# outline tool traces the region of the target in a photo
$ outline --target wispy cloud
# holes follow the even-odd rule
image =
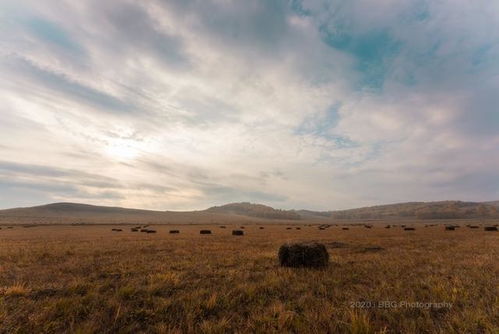
[[[398,201],[451,199],[484,200],[499,198],[499,98],[499,4],[485,0],[401,1],[340,0],[252,1],[96,1],[4,1],[0,7],[0,157],[0,206],[30,205],[59,199],[158,209],[197,209],[229,201],[263,202],[285,208],[331,209]]]

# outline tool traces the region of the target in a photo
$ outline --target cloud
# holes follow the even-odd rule
[[[228,201],[256,201],[286,208],[334,209],[401,201],[457,199],[486,200],[499,198],[498,176],[499,124],[496,93],[499,86],[499,4],[488,1],[443,0],[325,1],[321,0],[285,1],[124,1],[119,4],[94,0],[77,3],[73,1],[7,1],[0,10],[2,21],[0,32],[0,118],[0,171],[3,182],[2,196],[13,195],[5,206],[63,200],[160,209],[198,209]]]
[[[5,73],[16,79],[14,80],[21,80],[28,83],[33,90],[51,90],[45,93],[55,96],[60,96],[65,99],[74,100],[80,103],[90,105],[101,111],[122,112],[131,112],[133,109],[133,104],[125,102],[109,94],[77,82],[67,77],[66,75],[42,68],[25,59],[12,57],[13,58],[5,59],[4,66]]]

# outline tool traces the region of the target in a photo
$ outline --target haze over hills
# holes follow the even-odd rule
[[[261,204],[256,204],[245,202],[212,207],[205,210],[195,211],[160,211],[101,206],[75,203],[56,203],[32,207],[0,210],[0,222],[16,221],[25,223],[36,220],[40,223],[58,223],[62,222],[81,223],[96,222],[100,223],[109,222],[117,223],[122,222],[179,223],[210,223],[217,222],[273,220],[278,221],[290,221],[305,220],[309,221],[381,219],[448,219],[471,218],[499,218],[499,202],[474,202],[452,201],[440,201],[438,202],[416,202],[400,203],[344,210],[330,211],[292,210],[280,210]]]
[[[232,203],[220,206],[211,207],[204,212],[217,213],[234,214],[259,218],[274,219],[284,219],[297,220],[302,218],[300,214],[293,210],[283,210],[277,209],[261,204],[254,204],[247,202],[243,202],[239,203]]]

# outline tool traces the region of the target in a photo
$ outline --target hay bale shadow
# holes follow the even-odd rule
[[[345,248],[349,247],[349,245],[345,243],[341,242],[335,242],[337,241],[333,242],[326,243],[326,246],[332,248]]]
[[[369,247],[365,247],[360,251],[363,253],[372,252],[376,252],[383,251],[384,249],[383,247],[377,246],[367,246]]]

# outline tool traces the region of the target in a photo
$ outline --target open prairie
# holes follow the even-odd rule
[[[317,226],[300,222],[293,224],[245,224],[243,237],[230,235],[233,229],[242,229],[240,224],[215,225],[153,225],[148,227],[158,233],[131,232],[132,225],[74,225],[26,227],[1,225],[0,234],[0,320],[2,333],[225,333],[229,332],[284,333],[495,333],[499,330],[499,233],[484,231],[483,226],[473,230],[463,225],[454,231],[445,231],[443,225],[424,227],[424,223],[414,224],[415,231],[406,231],[399,226],[386,229],[384,224],[376,224],[371,228],[351,225],[348,231],[334,225],[321,231]],[[295,269],[278,267],[277,250],[286,241],[313,241],[325,243],[330,256],[330,265],[325,269]],[[212,235],[199,235],[201,229],[212,230]],[[180,230],[178,234],[169,234],[172,229]]]

